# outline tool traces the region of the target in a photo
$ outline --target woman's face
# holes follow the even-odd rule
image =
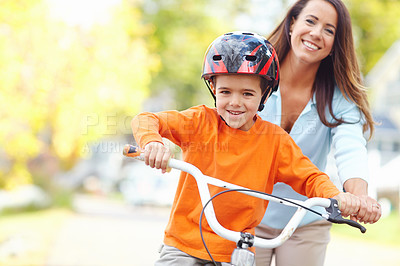
[[[297,18],[298,19],[292,21],[291,29],[291,43],[292,51],[297,58],[302,62],[308,64],[318,64],[331,53],[333,47],[337,25],[338,16],[336,10],[333,5],[323,0],[311,0],[305,6]]]

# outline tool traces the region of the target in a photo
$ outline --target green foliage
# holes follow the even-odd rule
[[[168,106],[171,108],[183,109],[198,104],[206,103],[212,99],[208,92],[206,87],[201,78],[203,58],[207,48],[214,39],[227,31],[233,30],[231,21],[224,20],[226,14],[223,16],[219,13],[220,5],[214,1],[194,1],[186,0],[176,1],[153,0],[143,2],[142,11],[144,15],[145,22],[152,25],[154,29],[154,34],[150,37],[152,51],[160,56],[161,64],[161,68],[152,81],[150,86],[153,96],[165,92],[173,97],[176,106]],[[224,4],[229,7],[229,2]]]
[[[223,3],[216,4],[212,1],[169,0],[139,1],[123,0],[109,11],[110,19],[102,23],[79,23],[80,13],[67,12],[73,3],[51,0],[4,0],[0,12],[0,68],[0,103],[3,107],[0,111],[0,187],[11,189],[21,184],[34,182],[32,168],[27,166],[33,159],[42,156],[56,159],[53,168],[69,169],[80,158],[86,155],[88,143],[107,137],[130,134],[129,120],[140,110],[143,101],[150,93],[154,96],[165,90],[177,104],[171,107],[179,109],[212,100],[200,78],[204,53],[212,40],[224,32],[232,29],[227,17],[236,11],[233,7],[223,16],[218,13]],[[62,3],[56,15],[51,2]],[[87,16],[92,15],[96,6],[87,11]],[[81,2],[80,9],[86,5]],[[38,174],[43,175],[42,169]]]
[[[0,216],[5,216],[12,215],[20,213],[25,213],[36,212],[40,210],[45,209],[44,207],[38,207],[38,206],[34,204],[31,204],[17,208],[5,208],[0,212]]]
[[[362,69],[364,74],[368,73],[386,51],[396,40],[400,39],[400,1],[396,0],[372,0],[368,1],[360,0],[353,0],[349,1],[345,1],[352,18],[353,27],[356,38],[356,45],[358,48],[360,60],[361,58]]]
[[[213,105],[212,99],[200,77],[204,54],[211,41],[224,32],[236,30],[235,19],[249,13],[255,7],[247,2],[235,0],[220,1],[160,0],[122,0],[101,17],[104,21],[87,25],[77,22],[76,18],[87,19],[102,1],[88,7],[84,2],[79,3],[79,13],[74,8],[70,15],[76,20],[69,20],[54,12],[49,2],[59,2],[67,6],[80,1],[32,0],[3,0],[0,13],[0,94],[0,188],[10,189],[22,184],[36,181],[35,175],[50,176],[59,170],[71,168],[77,160],[86,155],[88,143],[107,137],[112,137],[130,133],[129,121],[131,117],[141,110],[142,104],[149,96],[161,98],[162,105],[153,106],[151,111],[168,108],[182,109],[199,104]],[[347,1],[352,18],[364,73],[368,72],[371,68],[395,40],[400,38],[400,1],[389,0]],[[39,157],[44,158],[39,166],[31,162]],[[290,1],[282,0],[284,7]],[[259,16],[251,21],[258,22]],[[88,10],[83,12],[85,5]]]
[[[152,72],[157,71],[158,59],[148,51],[144,38],[151,33],[141,22],[141,14],[138,9],[125,1],[111,10],[111,18],[109,23],[95,24],[91,27],[84,27],[78,24],[71,25],[59,18],[52,16],[52,11],[47,4],[50,1],[20,1],[8,0],[3,2],[0,14],[0,53],[0,86],[1,90],[0,99],[0,158],[4,163],[0,164],[1,185],[10,189],[22,183],[32,182],[32,177],[27,167],[29,160],[41,154],[49,154],[59,159],[62,165],[68,167],[81,157],[84,145],[89,141],[94,141],[106,135],[116,135],[122,133],[116,128],[110,128],[108,118],[117,119],[137,112],[142,101],[146,96]]]

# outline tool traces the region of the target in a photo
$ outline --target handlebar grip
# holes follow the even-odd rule
[[[126,144],[125,146],[124,144],[123,154],[124,156],[131,157],[135,157],[140,156],[141,152],[140,154],[139,147],[129,144]]]
[[[327,220],[333,223],[342,224],[347,224],[353,227],[360,229],[361,232],[364,233],[366,232],[366,228],[357,222],[352,220],[343,218],[339,209],[339,206],[337,200],[333,199],[329,199],[331,200],[331,204],[330,205],[326,210],[328,214],[328,216]]]
[[[124,147],[123,151],[123,155],[125,156],[134,158],[140,160],[144,161],[144,158],[139,148],[139,147],[130,144],[126,144]]]
[[[125,156],[134,158],[138,160],[144,161],[145,160],[143,155],[141,152],[139,147],[130,144],[126,144],[125,146],[124,144],[123,155]],[[169,172],[173,169],[168,165],[166,172]]]

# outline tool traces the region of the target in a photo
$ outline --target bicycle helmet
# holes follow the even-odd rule
[[[273,92],[277,90],[279,82],[279,64],[277,55],[273,47],[267,39],[255,33],[247,32],[230,32],[219,37],[211,43],[206,53],[204,60],[202,76],[215,101],[216,98],[209,85],[211,77],[220,74],[254,74],[259,75],[268,80],[268,86],[262,97],[259,108],[259,112],[264,108],[264,104],[270,91]]]

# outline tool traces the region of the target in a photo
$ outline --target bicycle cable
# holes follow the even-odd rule
[[[281,201],[284,201],[292,204],[302,208],[313,213],[322,217],[323,217],[323,215],[317,211],[314,210],[308,207],[301,205],[301,204],[288,199],[284,198],[264,192],[254,190],[246,189],[227,189],[229,190],[222,191],[216,194],[209,199],[203,207],[200,215],[199,224],[200,233],[202,241],[203,244],[211,260],[215,266],[219,266],[218,265],[212,256],[205,242],[202,231],[202,220],[205,209],[210,202],[215,198],[225,193],[232,192],[241,192],[243,191],[265,195],[281,200],[280,204],[284,202]]]

